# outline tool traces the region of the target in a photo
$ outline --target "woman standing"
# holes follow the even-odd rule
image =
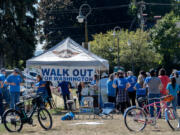
[[[176,82],[180,89],[180,78],[179,74],[177,70],[176,70],[172,73],[173,77],[175,77],[176,81]],[[177,100],[177,105],[180,106],[180,93],[178,93]]]
[[[177,83],[176,82],[176,78],[174,77],[172,77],[171,80],[170,84],[169,82],[167,86],[168,93],[174,97],[174,98],[171,102],[174,110],[176,113],[177,99],[177,94],[179,90],[179,87]]]
[[[160,90],[161,96],[166,96],[167,94],[167,88],[166,90],[167,85],[170,81],[169,77],[166,75],[166,73],[165,69],[161,68],[159,72],[159,76],[158,77],[161,81],[162,85],[162,89]]]
[[[138,97],[139,98],[142,97],[146,97],[146,88],[143,88],[144,80],[145,79],[141,73],[138,77],[137,83],[136,83],[134,88],[136,91],[136,98],[138,102]],[[142,107],[142,103],[140,102],[139,101],[138,104],[141,108]]]
[[[108,98],[108,102],[116,103],[116,88],[113,88],[113,84],[114,76],[112,73],[109,77],[109,80],[107,82],[107,92]]]
[[[119,78],[114,79],[113,83],[113,87],[116,88],[118,88],[117,97],[116,101],[118,106],[120,106],[121,110],[120,108],[122,114],[124,114],[124,110],[127,109],[125,108],[129,106],[129,98],[127,88],[131,87],[130,86],[130,85],[126,79],[124,78],[124,74],[121,70],[118,74]]]

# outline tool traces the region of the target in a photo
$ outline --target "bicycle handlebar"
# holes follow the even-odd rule
[[[160,100],[165,98],[171,95],[165,95],[167,96],[157,97],[152,98],[148,98],[146,99],[151,100],[160,99]]]

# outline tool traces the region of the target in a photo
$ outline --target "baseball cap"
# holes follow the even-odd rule
[[[5,68],[1,68],[1,72],[6,72],[6,69]]]
[[[18,68],[14,68],[14,70],[13,71],[17,73],[19,73],[19,69]]]

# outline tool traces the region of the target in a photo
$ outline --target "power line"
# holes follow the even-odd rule
[[[132,21],[130,20],[128,21],[122,21],[111,23],[95,24],[93,25],[88,25],[88,28],[91,27],[103,26],[112,25],[120,23],[129,23]],[[76,27],[78,26],[74,27],[70,26],[72,27],[60,27],[48,28],[51,29],[77,29],[78,27],[78,30],[80,26]]]

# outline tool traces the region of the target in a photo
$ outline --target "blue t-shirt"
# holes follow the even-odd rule
[[[139,96],[145,96],[146,94],[146,88],[142,88],[139,83],[136,83],[134,87],[136,88],[136,95]]]
[[[0,82],[1,80],[4,84],[5,79],[5,75],[4,74],[0,74]],[[3,87],[7,87],[7,85],[5,83]],[[0,86],[1,88],[1,83]]]
[[[107,92],[108,96],[110,96],[115,97],[116,95],[116,90],[117,89],[113,88],[113,81],[108,80],[107,83],[107,89],[108,87]]]
[[[8,83],[15,83],[15,85],[10,85],[10,92],[20,92],[20,84],[22,81],[22,79],[20,75],[14,75],[12,74],[8,76],[6,80]]]
[[[177,92],[179,91],[179,87],[178,84],[176,84],[175,89],[173,87],[171,83],[168,84],[166,89],[168,90],[170,95],[177,96]]]
[[[40,82],[36,83],[36,85],[35,85],[38,89],[37,88],[37,93],[42,93],[44,97],[45,96],[47,95],[47,91],[46,86],[44,86],[42,88],[43,83],[45,85],[46,83],[46,82],[41,80]]]
[[[128,89],[129,93],[130,92],[134,91],[134,87],[137,81],[137,78],[134,76],[129,76],[126,78],[127,80],[130,84],[131,85]]]
[[[120,89],[125,89],[128,82],[125,78],[115,78],[113,82],[113,84],[117,86],[119,90]]]
[[[70,83],[66,81],[62,81],[61,84],[60,82],[58,86],[61,87],[62,95],[70,94],[69,89],[69,87]]]

